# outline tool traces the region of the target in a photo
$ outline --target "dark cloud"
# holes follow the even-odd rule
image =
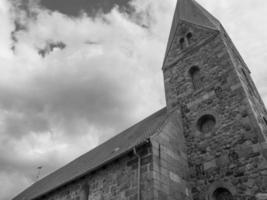
[[[8,133],[10,136],[21,137],[31,132],[40,133],[46,132],[51,130],[55,124],[59,125],[66,130],[66,134],[84,134],[84,132],[80,133],[76,130],[80,127],[79,121],[86,121],[90,126],[98,127],[102,129],[106,127],[113,127],[117,130],[119,130],[132,119],[128,115],[129,111],[133,108],[134,100],[127,96],[127,84],[115,79],[112,74],[105,74],[91,69],[98,64],[88,63],[88,66],[77,66],[82,72],[70,73],[68,69],[54,73],[46,72],[35,76],[28,84],[14,87],[8,87],[1,85],[0,101],[1,109],[6,112],[4,119],[4,132]]]
[[[41,133],[50,130],[49,121],[43,116],[38,115],[38,113],[32,113],[34,114],[26,113],[11,113],[6,115],[4,121],[5,127],[4,131],[10,135],[8,136],[21,137],[25,135],[25,134],[29,134],[31,132]]]
[[[85,12],[90,16],[92,16],[99,12],[108,13],[115,6],[119,6],[119,8],[125,10],[129,10],[130,8],[128,4],[131,0],[41,0],[41,4],[47,8],[53,11],[58,11],[67,15],[74,16],[78,16],[82,13],[80,12]]]
[[[14,22],[14,28],[15,26],[14,30],[11,33],[12,46],[11,47],[12,51],[15,51],[16,45],[18,41],[16,34],[16,33],[20,31],[24,31],[28,28],[24,25],[26,24],[21,23],[18,19],[15,19]]]
[[[39,85],[43,95],[43,104],[48,106],[48,111],[63,119],[68,120],[80,118],[84,118],[96,126],[108,127],[109,126],[116,126],[128,119],[127,114],[127,109],[130,102],[131,105],[131,100],[119,95],[124,92],[126,88],[119,82],[104,74],[92,72],[90,67],[90,62],[88,67],[84,66],[83,76],[81,73],[75,74],[60,74],[49,76],[44,76],[36,77],[37,84]],[[95,67],[98,65],[92,65],[91,67]]]
[[[16,0],[18,1],[13,0],[12,2],[11,0],[13,14],[14,13],[15,13],[13,17],[14,17],[13,21],[14,25],[14,29],[10,34],[10,35],[12,42],[11,50],[14,52],[15,52],[17,42],[18,42],[17,36],[16,36],[18,32],[27,30],[27,24],[29,20],[36,20],[38,14],[35,9],[32,8],[34,7],[38,7],[40,1],[38,0]]]
[[[47,43],[44,48],[38,50],[38,53],[43,57],[44,57],[51,52],[53,52],[54,49],[60,49],[62,50],[66,48],[66,44],[60,41],[61,42],[47,42]]]

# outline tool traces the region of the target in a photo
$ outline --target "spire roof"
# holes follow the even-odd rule
[[[173,20],[170,34],[167,48],[167,52],[169,49],[175,34],[177,27],[177,26],[180,21],[184,21],[197,25],[207,28],[215,30],[220,30],[220,22],[214,17],[205,9],[194,0],[177,0],[177,4]]]
[[[205,9],[201,6],[194,0],[178,0],[177,5],[176,11],[174,12],[178,14],[174,16],[179,18],[177,19],[180,20],[187,21],[189,22],[198,25],[206,27],[212,29],[219,30],[220,26],[220,22],[216,19]]]

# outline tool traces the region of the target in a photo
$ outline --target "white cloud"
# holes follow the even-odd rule
[[[23,13],[15,17],[8,12],[6,18],[11,28],[6,34],[5,42],[9,41],[2,54],[0,79],[1,131],[2,136],[0,140],[4,144],[1,148],[2,173],[12,178],[11,174],[18,173],[28,181],[21,183],[26,185],[35,180],[37,166],[43,166],[41,175],[43,176],[93,147],[120,131],[126,128],[164,105],[163,84],[160,69],[165,45],[161,37],[160,31],[154,32],[138,25],[126,13],[120,13],[116,7],[109,14],[93,19],[83,15],[78,18],[71,18],[56,12],[51,12],[34,7],[35,18],[29,18],[27,14]],[[53,42],[63,42],[67,47],[63,49],[54,49],[43,57],[37,52]],[[13,35],[16,39],[14,54],[11,49],[12,41],[10,35],[15,28],[12,24],[12,18],[22,22],[25,29],[19,30]],[[14,195],[17,190],[9,194]]]
[[[165,103],[161,66],[176,0],[135,0],[130,3],[136,8],[132,16],[120,12],[116,7],[106,15],[100,14],[95,18],[91,18],[84,14],[77,18],[69,17],[57,12],[53,12],[40,8],[31,0],[31,7],[34,17],[29,18],[29,14],[16,10],[15,16],[9,0],[1,0],[0,5],[0,22],[5,28],[0,30],[0,144],[0,162],[1,166],[0,179],[7,183],[5,187],[0,187],[0,199],[8,199],[27,186],[34,180],[37,172],[36,167],[43,165],[42,176],[50,172],[117,133],[162,107]],[[267,35],[266,19],[263,17],[267,9],[267,3],[263,0],[255,0],[251,9],[251,1],[245,0],[228,1],[224,0],[213,1],[199,0],[200,3],[206,7],[220,19],[223,23],[247,62],[266,103],[267,101],[267,69],[265,65],[267,58],[266,49]],[[43,57],[37,52],[52,43],[62,42],[67,46],[63,49],[55,48]],[[14,20],[20,21],[25,27],[15,33],[16,40],[14,53],[11,48],[13,43],[11,34],[15,29]],[[21,181],[14,183],[16,179]]]
[[[11,51],[9,50],[11,46],[10,34],[11,32],[14,28],[14,26],[11,19],[9,18],[11,17],[10,12],[9,12],[11,8],[9,3],[5,0],[0,2],[0,16],[2,29],[1,27],[0,32],[0,54],[0,58],[1,60],[11,56]]]

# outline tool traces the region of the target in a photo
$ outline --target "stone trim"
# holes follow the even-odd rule
[[[190,108],[198,104],[199,104],[204,101],[211,98],[211,97],[215,96],[215,92],[213,91],[210,92],[205,94],[201,96],[201,97],[194,101],[187,104],[188,108]]]
[[[201,132],[198,128],[198,121],[202,116],[207,115],[212,115],[215,119],[216,123],[214,127],[212,132],[216,132],[216,128],[217,129],[219,124],[221,123],[221,119],[220,118],[216,112],[217,111],[211,110],[209,111],[204,111],[199,113],[194,121],[192,128],[192,133],[195,133],[195,136],[201,135],[205,134]]]

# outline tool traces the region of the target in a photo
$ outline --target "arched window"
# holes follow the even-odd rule
[[[213,200],[233,200],[233,197],[230,191],[224,188],[219,188],[215,190],[213,194]]]
[[[199,119],[197,123],[199,131],[203,133],[207,133],[213,130],[216,124],[216,120],[214,116],[210,115],[205,115],[203,116]]]
[[[189,45],[190,45],[193,35],[190,31],[189,33],[186,34],[187,42]]]
[[[189,73],[191,77],[192,82],[194,89],[198,89],[200,88],[202,84],[201,83],[201,76],[199,67],[195,66],[193,66],[189,71]]]
[[[185,39],[183,38],[182,37],[179,41],[180,45],[180,49],[183,50],[185,47]]]

